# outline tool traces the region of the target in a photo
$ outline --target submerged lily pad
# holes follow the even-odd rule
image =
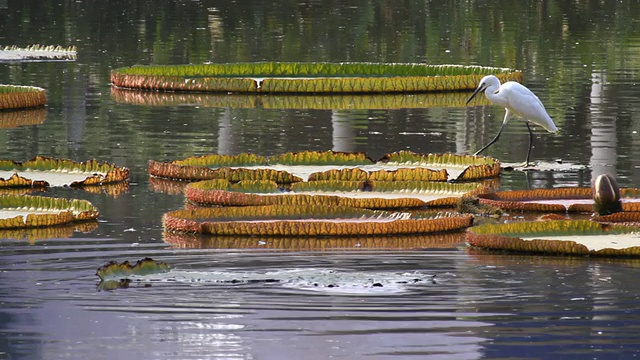
[[[0,62],[11,62],[34,61],[74,61],[77,57],[77,50],[75,46],[66,47],[58,46],[51,46],[33,45],[22,48],[15,46],[7,46],[3,48],[0,47]]]
[[[167,163],[149,161],[149,173],[154,176],[192,181],[197,180],[224,179],[234,182],[245,180],[270,180],[280,183],[290,183],[302,181],[336,180],[351,181],[466,181],[497,177],[500,172],[500,163],[492,158],[476,156],[448,154],[420,154],[404,151],[386,155],[378,161],[374,161],[364,153],[348,153],[328,151],[323,152],[306,151],[302,152],[287,153],[267,158],[249,154],[242,154],[234,156],[220,155],[210,155],[188,158]]]
[[[23,228],[33,227],[52,226],[79,221],[94,220],[98,217],[99,213],[96,207],[87,201],[75,199],[71,200],[67,199],[38,196],[33,196],[23,195],[19,196],[11,195],[2,195],[0,198],[0,229]]]
[[[125,168],[119,168],[112,164],[103,163],[93,160],[79,163],[69,160],[38,157],[23,163],[6,160],[0,160],[0,187],[31,187],[64,186],[83,186],[108,184],[122,182],[128,180],[129,170]]]
[[[138,260],[133,266],[127,261],[120,263],[112,261],[98,268],[96,274],[102,281],[111,280],[119,280],[127,278],[133,275],[137,275],[142,276],[151,274],[164,273],[169,271],[170,267],[166,262],[156,261],[150,258],[145,258],[140,260]]]
[[[290,189],[280,188],[277,183],[268,180],[256,181],[243,181],[236,184],[230,183],[226,180],[209,180],[189,184],[185,189],[185,194],[188,200],[198,204],[228,206],[269,205],[277,204],[284,205],[306,205],[347,206],[374,209],[405,208],[447,206],[455,206],[460,197],[480,192],[484,189],[481,183],[464,183],[456,184],[441,182],[400,181],[396,182],[362,181],[320,181],[300,182],[292,184]]]
[[[186,209],[169,212],[163,216],[164,226],[167,230],[206,234],[222,235],[303,236],[343,236],[417,234],[456,230],[470,226],[473,218],[467,215],[442,214],[436,215],[419,215],[403,212],[383,212],[339,206],[320,206],[314,205],[302,206],[270,205],[268,206],[258,206]]]
[[[241,93],[255,92],[272,93],[377,93],[473,90],[484,75],[494,74],[503,81],[511,80],[522,81],[521,72],[505,68],[453,65],[432,65],[411,63],[310,63],[259,62],[249,63],[205,64],[201,65],[137,66],[116,69],[111,72],[111,83],[118,87],[149,90],[207,91]]]
[[[487,224],[467,229],[467,243],[472,246],[487,249],[552,254],[586,255],[605,256],[640,256],[640,227],[609,225],[587,220],[578,220],[572,221],[556,220],[554,221],[519,222],[504,224]]]
[[[43,106],[46,104],[46,91],[42,88],[30,86],[6,85],[0,85],[0,110],[29,108]]]
[[[548,212],[593,212],[592,188],[565,187],[565,188],[503,191],[492,193],[487,193],[478,195],[481,203],[500,208],[505,210]],[[629,188],[629,189],[620,189],[621,197],[623,211],[640,211],[640,198],[638,189]]]
[[[467,92],[440,92],[400,94],[396,93],[388,94],[313,94],[301,95],[237,94],[164,92],[146,92],[116,88],[111,88],[111,95],[117,102],[145,106],[180,106],[189,105],[214,108],[232,108],[249,109],[253,108],[274,109],[352,110],[391,109],[455,107],[464,107],[469,96]],[[489,105],[489,101],[484,97],[480,97],[480,104]]]

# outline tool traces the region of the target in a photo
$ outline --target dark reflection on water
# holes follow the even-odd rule
[[[374,159],[393,151],[473,153],[497,132],[505,111],[480,100],[472,107],[461,106],[469,94],[446,96],[307,97],[117,93],[109,87],[109,70],[134,64],[167,64],[251,61],[355,61],[453,63],[504,66],[523,70],[526,85],[537,93],[562,131],[554,135],[535,128],[534,161],[562,163],[564,171],[505,171],[500,182],[507,189],[589,186],[593,177],[606,171],[617,174],[622,187],[638,186],[640,175],[638,75],[640,71],[640,5],[635,1],[528,1],[520,2],[346,1],[114,1],[0,0],[0,44],[24,46],[34,43],[78,46],[76,63],[11,63],[0,66],[0,82],[45,87],[49,93],[45,110],[0,116],[0,158],[24,161],[40,155],[84,161],[93,158],[131,168],[131,186],[95,192],[70,189],[48,190],[45,195],[88,199],[101,210],[97,229],[61,229],[53,234],[36,233],[0,234],[0,359],[65,358],[217,358],[221,359],[430,358],[629,358],[639,352],[637,261],[488,254],[467,251],[459,236],[355,239],[294,239],[175,238],[163,233],[161,215],[185,205],[180,185],[149,179],[146,169],[148,159],[167,161],[196,155],[250,152],[268,156],[288,151],[315,150],[364,151]],[[177,272],[210,278],[222,273],[244,279],[270,272],[278,276],[304,271],[302,278],[334,272],[341,287],[313,289],[266,282],[229,283],[173,281],[135,282],[126,290],[98,291],[95,270],[109,260],[135,260],[147,256],[169,262]],[[488,154],[506,162],[522,162],[526,155],[527,130],[521,121],[514,120]],[[389,278],[415,275],[436,280],[410,286],[372,286]]]

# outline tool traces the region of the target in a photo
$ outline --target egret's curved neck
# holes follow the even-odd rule
[[[485,96],[493,103],[497,105],[503,106],[507,106],[508,105],[508,101],[507,100],[503,95],[501,91],[499,91],[500,85],[498,84],[492,84],[485,89]]]

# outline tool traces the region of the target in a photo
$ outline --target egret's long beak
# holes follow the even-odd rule
[[[474,92],[470,98],[467,101],[465,105],[469,103],[478,93],[482,92],[485,88],[484,84],[481,84]]]

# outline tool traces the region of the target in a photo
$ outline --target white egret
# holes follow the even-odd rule
[[[529,122],[536,124],[544,128],[550,132],[555,132],[558,130],[553,121],[546,111],[542,103],[536,95],[524,86],[517,82],[509,81],[501,85],[499,79],[493,75],[489,75],[482,78],[479,85],[471,97],[468,99],[467,104],[479,93],[484,91],[487,98],[494,104],[504,107],[506,111],[504,119],[498,133],[493,139],[474,154],[478,155],[498,140],[505,125],[514,115],[524,119],[529,132],[529,146],[525,163],[525,167],[529,165],[530,154],[533,142],[533,134],[530,127]]]

